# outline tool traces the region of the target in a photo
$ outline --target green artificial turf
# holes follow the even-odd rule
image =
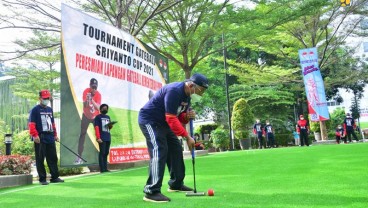
[[[196,158],[196,179],[198,191],[206,191],[210,188],[214,189],[215,196],[186,197],[184,193],[167,193],[168,174],[166,171],[162,192],[173,200],[169,203],[159,204],[144,202],[142,190],[147,177],[147,168],[145,167],[107,173],[65,178],[65,184],[51,184],[47,186],[42,186],[37,184],[14,188],[0,189],[0,207],[8,208],[17,207],[100,207],[127,207],[132,208],[161,207],[192,208],[201,207],[206,208],[249,207],[257,207],[261,208],[274,207],[286,208],[291,207],[368,207],[368,182],[367,178],[368,164],[368,143],[353,143],[355,144],[325,145],[306,147],[295,147],[260,150],[222,152]],[[192,162],[189,158],[186,162],[186,176],[185,185],[193,186]]]

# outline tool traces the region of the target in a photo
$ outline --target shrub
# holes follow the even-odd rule
[[[290,134],[275,134],[275,141],[278,146],[288,146],[289,143],[294,143],[294,139],[292,133],[288,133]]]
[[[0,156],[0,175],[11,175],[30,174],[31,172],[31,167],[32,161],[30,156],[12,155],[6,156]]]
[[[81,174],[83,170],[83,167],[59,167],[59,174],[60,176],[75,175]]]
[[[83,167],[60,167],[60,160],[58,160],[58,166],[59,174],[60,176],[75,175],[81,174],[83,170]],[[47,163],[45,163],[45,167],[47,172],[50,173],[49,170]]]
[[[254,119],[254,116],[247,101],[243,98],[241,98],[235,102],[233,109],[233,113],[231,119],[233,129],[235,133],[235,137],[239,139],[247,139],[249,136],[249,132],[248,130]]]
[[[29,131],[27,130],[25,130],[13,135],[12,154],[27,155],[33,155],[34,153],[34,142],[32,142],[30,138]]]
[[[226,130],[222,127],[218,127],[218,128],[211,132],[211,140],[213,143],[214,147],[219,148],[228,148],[230,142],[229,140],[229,136]]]

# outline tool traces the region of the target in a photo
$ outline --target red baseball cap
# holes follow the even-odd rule
[[[51,94],[50,94],[49,90],[42,90],[39,92],[39,96],[43,99],[51,98]]]

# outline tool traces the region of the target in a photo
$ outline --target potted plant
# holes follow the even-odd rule
[[[232,113],[231,121],[235,136],[236,139],[239,139],[240,143],[240,146],[242,150],[248,149],[250,148],[251,140],[249,137],[250,130],[249,129],[254,119],[254,116],[247,101],[243,98],[241,98],[235,102]]]
[[[217,128],[211,132],[211,136],[210,140],[212,141],[214,147],[217,148],[221,151],[223,151],[228,148],[229,144],[230,144],[229,137],[229,136],[226,130],[223,127],[219,127]]]

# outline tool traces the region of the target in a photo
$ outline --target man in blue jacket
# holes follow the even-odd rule
[[[183,82],[175,82],[166,85],[156,92],[152,98],[143,106],[139,113],[138,122],[142,132],[146,138],[146,142],[150,157],[149,176],[143,191],[145,194],[143,200],[153,202],[170,202],[169,198],[161,194],[161,189],[166,163],[170,173],[169,187],[168,192],[189,192],[194,189],[185,186],[183,182],[185,175],[185,169],[181,144],[177,136],[181,136],[187,142],[189,149],[194,148],[195,142],[182,125],[195,117],[195,112],[188,110],[191,102],[199,101],[201,97],[208,87],[208,80],[203,74],[194,74],[190,79]]]

